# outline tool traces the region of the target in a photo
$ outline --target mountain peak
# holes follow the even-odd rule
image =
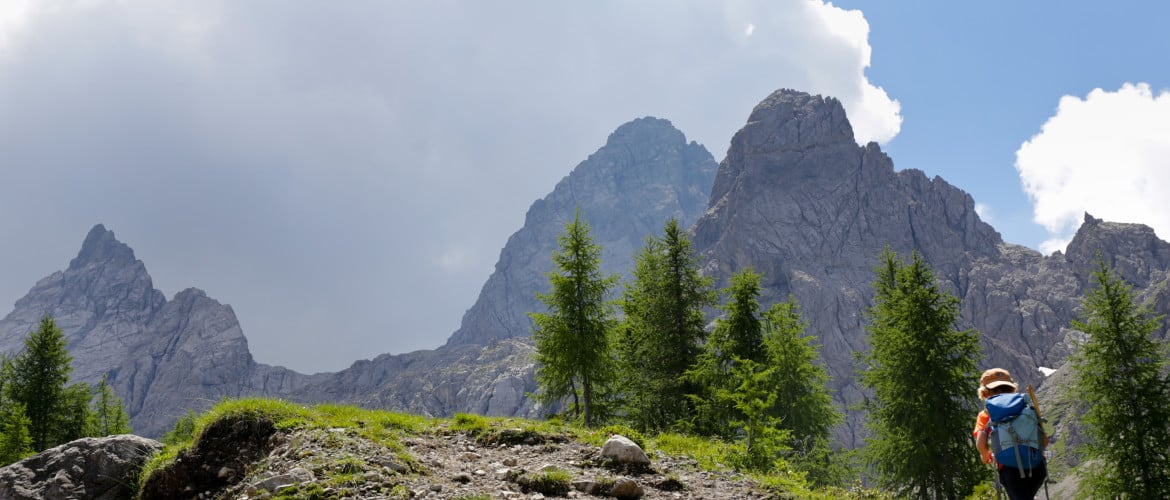
[[[764,133],[752,133],[747,137],[751,143],[771,145],[773,149],[797,149],[814,145],[848,144],[855,145],[854,134],[841,102],[837,99],[789,89],[780,89],[771,94],[757,105],[750,114],[745,131],[757,130]]]
[[[640,144],[659,141],[670,142],[685,142],[685,136],[668,120],[649,116],[632,120],[620,126],[610,134],[607,140],[606,147],[631,144]]]
[[[87,235],[77,256],[69,263],[69,269],[79,269],[90,263],[103,261],[124,262],[131,263],[136,260],[132,249],[127,245],[117,240],[113,232],[105,228],[103,224],[99,223],[92,228]]]

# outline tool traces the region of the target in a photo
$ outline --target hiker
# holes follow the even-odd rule
[[[1045,462],[1041,459],[1027,469],[1020,466],[1007,466],[997,463],[999,480],[1011,500],[1023,499],[1032,500],[1047,478],[1047,472]],[[983,373],[980,380],[979,396],[984,402],[998,395],[1016,393],[1018,389],[1009,372],[1001,368],[992,368]],[[979,452],[984,463],[993,463],[993,457],[989,442],[991,416],[986,407],[978,415],[973,433]],[[1048,438],[1040,431],[1041,439],[1046,446]],[[1035,426],[1039,429],[1039,421]]]

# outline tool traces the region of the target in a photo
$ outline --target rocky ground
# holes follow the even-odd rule
[[[398,498],[477,499],[566,497],[570,498],[613,497],[660,499],[721,498],[738,499],[765,498],[769,495],[740,474],[702,471],[694,460],[653,454],[650,466],[619,466],[602,459],[601,448],[561,438],[528,434],[518,429],[514,437],[488,442],[464,432],[432,432],[404,438],[405,452],[362,438],[352,429],[315,430],[274,433],[270,438],[271,452],[246,470],[234,485],[219,491],[187,491],[192,497],[254,499],[295,498],[341,498],[364,499]],[[561,469],[570,479],[571,486],[560,491],[541,486],[540,479],[548,469]],[[234,480],[236,471],[228,467],[215,471],[217,476]]]

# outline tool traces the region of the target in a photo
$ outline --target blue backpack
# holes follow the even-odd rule
[[[990,446],[996,462],[1004,466],[1019,468],[1021,476],[1043,463],[1044,438],[1036,412],[1031,406],[1027,397],[1019,393],[994,395],[986,400],[985,406],[990,417],[989,428]]]

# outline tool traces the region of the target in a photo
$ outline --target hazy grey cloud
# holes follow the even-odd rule
[[[0,221],[10,243],[0,250],[0,304],[11,304],[40,278],[67,265],[91,225],[102,222],[134,250],[167,296],[191,285],[234,307],[258,361],[309,371],[341,369],[356,359],[442,345],[490,273],[506,238],[523,224],[524,212],[622,123],[645,114],[667,118],[719,158],[755,103],[779,87],[795,88],[841,97],[862,141],[891,139],[900,127],[899,105],[863,76],[869,63],[868,28],[861,14],[806,0],[743,2],[513,2],[57,1],[45,0],[0,7],[0,177]]]

